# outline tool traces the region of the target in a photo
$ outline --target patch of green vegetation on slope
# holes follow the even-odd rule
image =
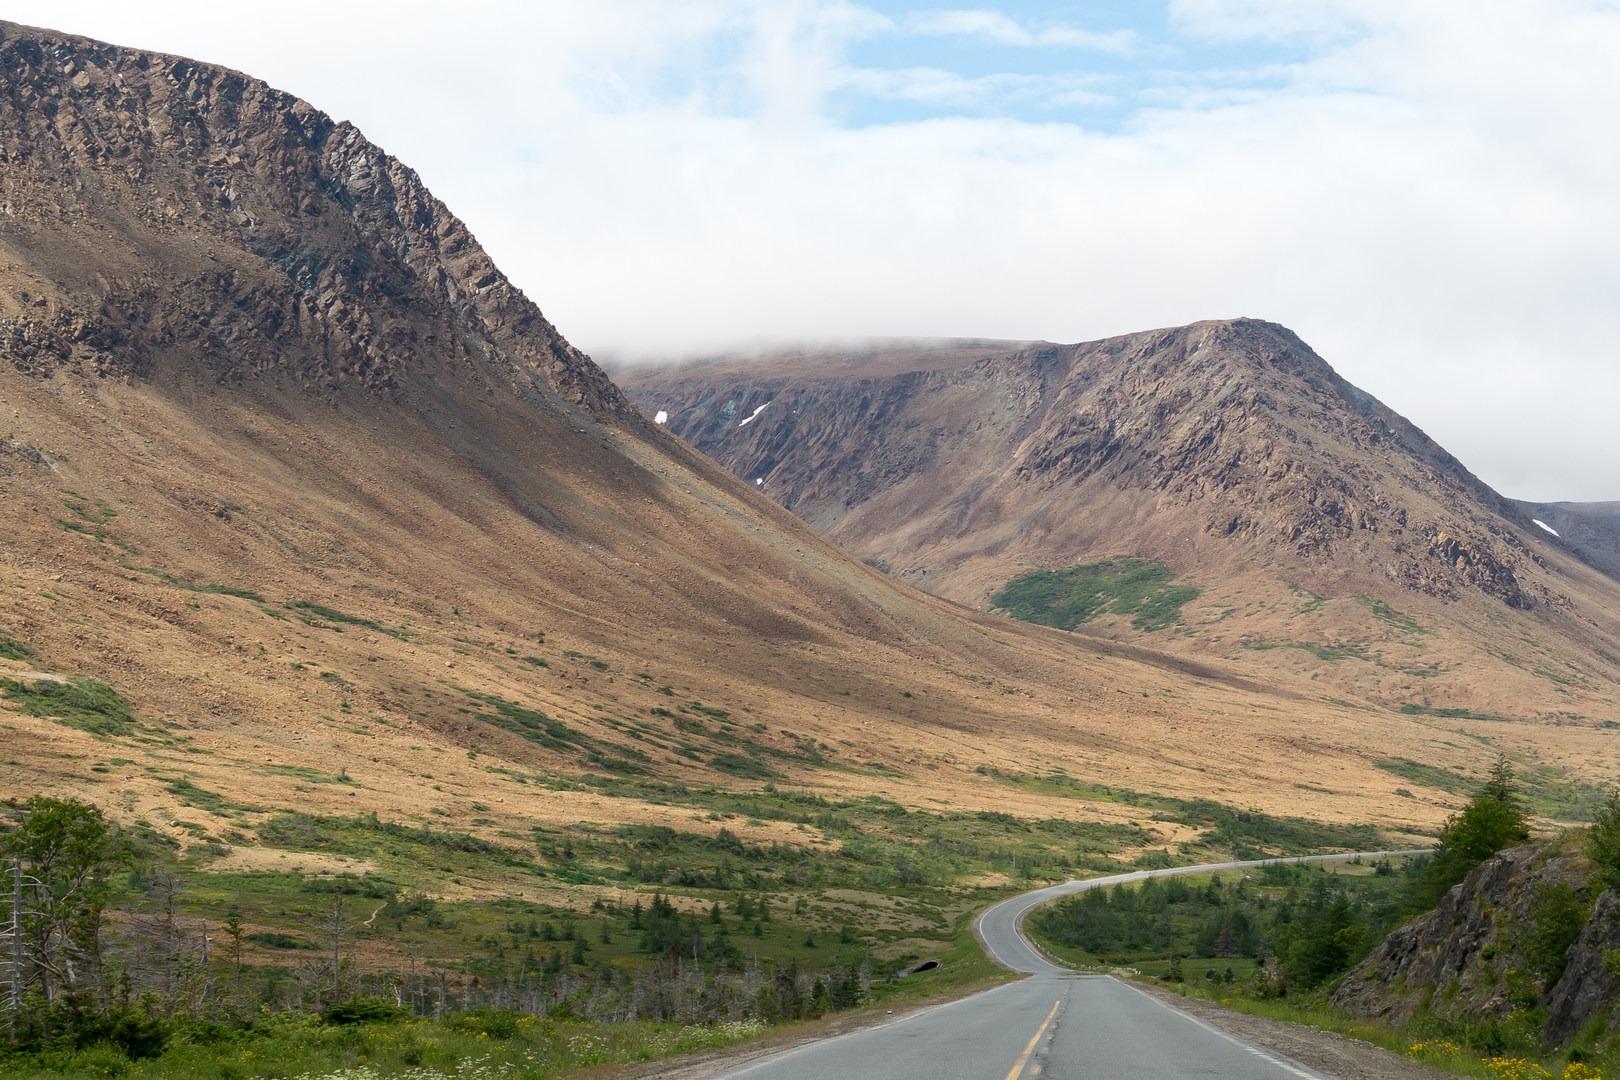
[[[128,566],[129,569],[152,576],[167,584],[186,591],[208,594],[232,596],[257,602],[264,602],[264,597],[258,593],[247,589],[211,582],[199,583],[191,583],[183,581],[168,572],[158,568],[141,566]]]
[[[1014,578],[990,598],[991,607],[1020,620],[1068,630],[1108,613],[1130,617],[1135,628],[1146,631],[1160,630],[1180,622],[1182,606],[1198,597],[1198,588],[1172,584],[1172,574],[1165,565],[1145,563],[1131,558],[1075,566],[1059,571],[1039,570]]]
[[[1365,647],[1356,643],[1317,643],[1290,641],[1279,642],[1245,641],[1242,647],[1254,651],[1264,651],[1276,649],[1296,649],[1308,652],[1323,661],[1336,662],[1348,659],[1355,659],[1370,662],[1377,662],[1376,657],[1369,655]]]
[[[1426,704],[1406,703],[1401,706],[1399,711],[1404,715],[1428,716],[1445,719],[1468,719],[1492,721],[1503,721],[1509,718],[1492,714],[1484,713],[1464,707],[1432,707]]]
[[[22,662],[26,662],[36,655],[36,651],[31,646],[0,631],[0,659],[5,659]]]
[[[1375,619],[1407,634],[1416,635],[1433,633],[1413,618],[1398,611],[1382,600],[1366,596],[1355,596],[1354,601],[1369,609]]]
[[[287,607],[295,612],[304,622],[313,625],[318,621],[358,626],[376,631],[403,640],[410,640],[409,632],[401,628],[389,627],[367,618],[347,614],[314,602],[298,600],[290,602]],[[329,629],[341,630],[342,626],[328,626]]]
[[[1382,758],[1371,761],[1375,767],[1425,787],[1453,794],[1459,794],[1470,791],[1478,785],[1478,779],[1468,777],[1449,769],[1430,765],[1403,758]]]
[[[573,748],[589,748],[593,742],[590,738],[544,713],[494,695],[456,687],[470,698],[493,707],[494,711],[476,714],[478,719],[516,734],[529,741],[553,750],[567,750]]]
[[[17,705],[24,714],[56,720],[68,726],[97,735],[107,736],[131,734],[135,727],[134,716],[127,702],[110,687],[90,678],[76,677],[61,681],[50,679],[31,679],[26,682],[0,678],[0,695]]]

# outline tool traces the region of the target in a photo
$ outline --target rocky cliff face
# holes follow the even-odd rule
[[[366,140],[357,129],[239,72],[0,22],[0,274],[9,286],[0,297],[0,350],[18,369],[44,378],[65,367],[102,375],[160,376],[178,366],[227,382],[268,376],[311,387],[360,386],[396,392],[449,364],[502,380],[519,394],[566,401],[623,421],[631,412],[597,366],[569,345],[495,266],[464,225],[424,188],[415,173]]]
[[[1620,1009],[1620,979],[1606,969],[1603,954],[1620,946],[1620,896],[1606,891],[1592,905],[1580,933],[1556,973],[1538,972],[1530,953],[1532,938],[1549,912],[1544,889],[1560,886],[1586,893],[1591,887],[1591,868],[1572,837],[1508,850],[1486,861],[1446,895],[1437,910],[1402,927],[1343,979],[1331,1002],[1345,1011],[1402,1023],[1425,1011],[1443,1018],[1477,1024],[1482,1021],[1508,1024],[1534,1017],[1544,1046],[1550,1050],[1568,1046],[1588,1023],[1601,1016],[1612,1023]]]

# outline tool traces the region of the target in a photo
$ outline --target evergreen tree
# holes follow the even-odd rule
[[[1499,851],[1528,839],[1526,816],[1515,791],[1512,770],[1505,757],[1498,758],[1486,783],[1461,812],[1447,821],[1427,868],[1414,884],[1408,898],[1409,909],[1416,911],[1427,910],[1436,906],[1450,888],[1462,881],[1470,871]]]
[[[1594,822],[1587,832],[1585,845],[1587,854],[1596,867],[1598,880],[1603,889],[1620,888],[1620,788],[1611,790],[1603,806],[1598,810]]]
[[[75,800],[35,795],[19,808],[12,808],[18,819],[11,829],[0,835],[0,858],[21,874],[28,900],[21,923],[23,967],[14,974],[24,993],[33,992],[48,1004],[87,991],[87,981],[100,970],[102,916],[107,897],[104,875],[116,854],[112,831],[97,808]]]

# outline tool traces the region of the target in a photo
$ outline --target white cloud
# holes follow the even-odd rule
[[[975,109],[996,106],[1007,110],[1030,106],[1053,108],[1072,108],[1113,103],[1113,97],[1095,88],[1101,80],[1082,76],[1049,76],[1005,73],[969,78],[950,71],[936,68],[865,68],[846,70],[840,81],[841,86],[878,98]]]
[[[1061,47],[1091,50],[1108,53],[1127,53],[1133,50],[1137,36],[1130,30],[1095,32],[1061,24],[1029,27],[1001,12],[989,9],[942,9],[913,12],[900,21],[902,32],[919,35],[949,37],[969,37],[994,45],[1025,47]]]

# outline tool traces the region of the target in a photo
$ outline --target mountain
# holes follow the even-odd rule
[[[1127,603],[1078,629],[1222,662],[1259,677],[1287,670],[1355,701],[1429,714],[1464,713],[1553,722],[1614,722],[1620,662],[1620,588],[1515,504],[1497,495],[1415,426],[1343,379],[1292,332],[1272,324],[1239,318],[1073,345],[891,345],[623,370],[614,375],[638,406],[861,559],[938,595],[984,610],[1007,582],[1028,572],[1099,563],[1160,566],[1195,597],[1176,616],[1145,619]]]
[[[278,813],[356,814],[522,838],[535,826],[597,829],[637,823],[708,832],[722,827],[656,796],[660,783],[754,789],[769,781],[813,794],[1069,820],[1131,822],[1139,808],[1022,781],[1052,775],[1400,831],[1432,828],[1455,799],[1377,766],[1388,755],[1484,768],[1490,749],[1413,717],[1336,703],[1288,674],[1262,679],[1124,644],[1087,640],[972,612],[873,571],[635,411],[596,365],[566,342],[414,173],[345,124],[248,76],[201,63],[0,22],[0,709],[8,744],[0,795],[73,795],[190,848],[214,844],[222,867],[273,865],[268,825]],[[1563,743],[1535,749],[1551,769],[1582,767],[1593,731],[1571,726]],[[789,825],[733,822],[745,840],[804,842]],[[441,884],[446,895],[494,886]],[[1301,723],[1332,739],[1298,738]]]
[[[1535,503],[1516,501],[1517,509],[1537,523],[1537,527],[1559,537],[1566,547],[1592,566],[1615,578],[1620,580],[1620,502],[1594,503]]]

